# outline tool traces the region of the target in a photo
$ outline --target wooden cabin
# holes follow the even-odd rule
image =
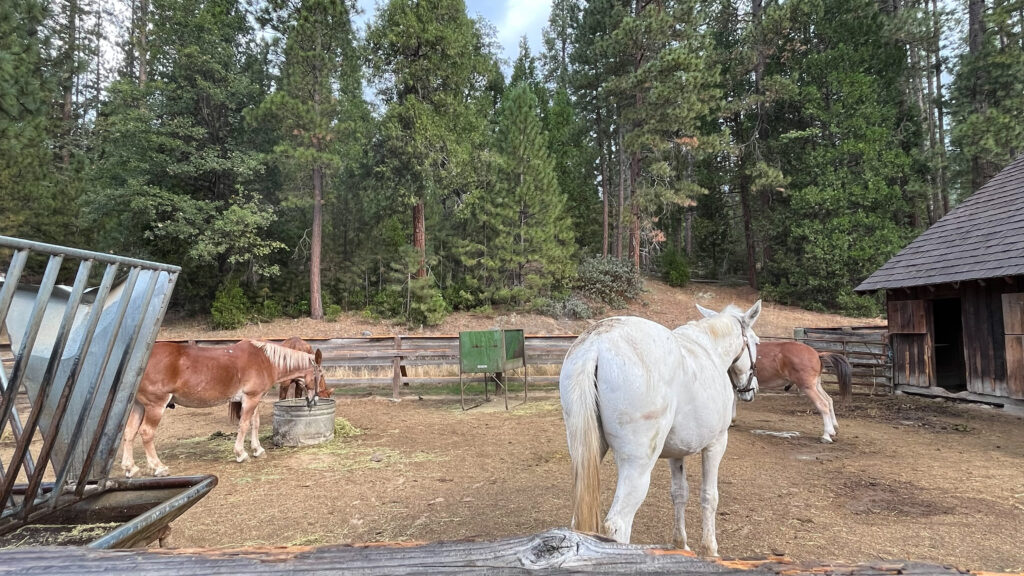
[[[1023,405],[1024,395],[1024,156],[1020,157],[947,215],[942,218],[858,286],[856,292],[885,290],[888,314],[888,330],[893,362],[893,385],[897,391],[963,398],[1001,404]]]

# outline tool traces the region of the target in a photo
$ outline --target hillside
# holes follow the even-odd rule
[[[236,330],[211,330],[205,320],[167,317],[159,335],[161,339],[206,338],[285,338],[295,335],[309,338],[352,337],[368,332],[375,336],[399,334],[454,334],[464,330],[479,330],[493,328],[523,328],[527,334],[578,334],[596,320],[558,320],[538,314],[506,313],[484,315],[461,312],[450,315],[440,326],[411,328],[402,323],[371,320],[358,313],[343,314],[336,322],[322,322],[305,319],[283,319],[272,322],[246,326]],[[721,285],[693,283],[684,288],[673,288],[659,281],[646,279],[644,295],[623,309],[615,310],[606,309],[600,316],[634,315],[650,319],[672,328],[700,317],[695,304],[718,310],[731,303],[747,308],[756,301],[758,293],[748,287],[733,287]],[[885,323],[881,318],[854,318],[833,314],[816,313],[793,307],[767,303],[755,330],[761,336],[792,337],[794,327],[818,327],[880,325]]]

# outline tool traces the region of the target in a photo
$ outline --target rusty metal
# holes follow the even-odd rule
[[[88,504],[107,491],[124,489],[121,484],[108,479],[136,390],[180,269],[173,266],[0,236],[0,253],[9,253],[5,275],[0,267],[0,326],[6,328],[14,360],[8,374],[6,365],[0,365],[0,432],[11,430],[12,441],[0,457],[0,535],[45,516]],[[205,494],[213,484],[194,487],[194,478],[186,493],[170,499],[171,510],[162,504],[149,515],[167,519],[181,513],[173,509]],[[99,285],[90,287],[93,268],[106,266]],[[57,285],[63,270],[76,275],[72,286]],[[144,519],[125,529],[135,534],[153,523]],[[40,277],[35,262],[40,257],[49,259]],[[124,269],[128,278],[117,284],[116,277]],[[44,477],[55,478],[55,482],[43,482]]]

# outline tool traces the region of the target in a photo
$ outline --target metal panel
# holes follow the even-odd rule
[[[179,271],[177,267],[0,236],[0,248],[14,249],[0,291],[0,324],[7,329],[15,359],[9,375],[0,365],[0,382],[3,394],[0,403],[0,433],[8,426],[14,437],[14,449],[0,459],[0,533],[4,533],[58,507],[67,506],[104,490],[129,410]],[[45,272],[41,277],[25,270],[31,254],[50,256]],[[78,267],[73,286],[58,286],[57,280],[73,261]],[[90,287],[91,273],[97,264],[106,265],[100,284]],[[115,278],[123,266],[129,268],[127,279],[115,285]],[[44,476],[57,481],[43,489]],[[29,482],[15,490],[14,483],[24,478]],[[39,278],[37,286],[22,280]]]
[[[505,371],[512,369],[524,367],[525,363],[525,339],[523,330],[519,329],[503,330],[504,342],[504,350],[503,367]]]
[[[503,371],[504,349],[502,332],[497,330],[487,331],[468,331],[460,332],[459,337],[460,368],[463,373],[491,373]]]

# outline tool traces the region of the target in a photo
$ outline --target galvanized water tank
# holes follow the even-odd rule
[[[318,399],[316,405],[308,407],[305,398],[280,400],[274,403],[273,416],[273,428],[272,443],[276,446],[294,446],[315,445],[334,438],[335,413],[335,399]]]

